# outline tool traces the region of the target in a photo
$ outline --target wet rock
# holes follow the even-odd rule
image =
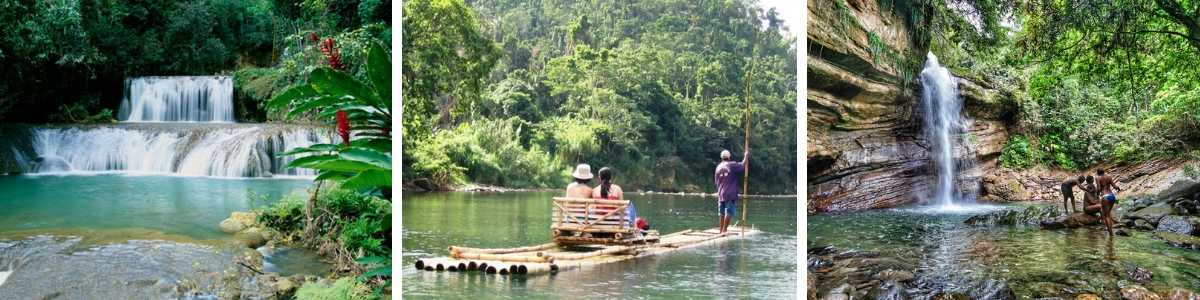
[[[973,298],[971,296],[964,293],[958,292],[940,292],[929,299],[934,300],[969,300]]]
[[[1025,185],[1016,179],[1008,176],[989,175],[984,177],[983,184],[987,193],[986,198],[992,201],[1006,202],[1025,201],[1032,199],[1032,194],[1026,190]]]
[[[1131,300],[1157,300],[1162,299],[1160,296],[1152,292],[1141,286],[1137,285],[1129,285],[1120,289],[1122,299]]]
[[[916,277],[912,272],[900,270],[887,269],[875,275],[874,278],[878,279],[885,282],[890,281],[903,282],[907,282],[912,280]]]
[[[1131,235],[1127,230],[1123,229],[1115,229],[1115,234],[1121,236],[1129,236]]]
[[[1159,202],[1144,208],[1131,212],[1133,213],[1126,214],[1126,217],[1132,219],[1142,219],[1147,221],[1156,226],[1164,216],[1175,214],[1175,210],[1167,203],[1163,202]]]
[[[1188,235],[1182,235],[1170,232],[1158,231],[1153,233],[1155,237],[1173,246],[1189,249],[1200,249],[1200,238]]]
[[[233,212],[230,217],[222,221],[219,226],[222,231],[230,234],[237,233],[256,224],[257,214],[250,212]]]
[[[1142,219],[1137,219],[1133,221],[1133,226],[1131,227],[1137,229],[1142,230],[1154,230],[1155,226],[1150,223],[1149,221]]]
[[[1190,290],[1182,288],[1174,288],[1163,298],[1173,300],[1200,300],[1200,296],[1194,292]]]
[[[894,281],[884,281],[874,292],[874,296],[870,298],[878,300],[901,300],[909,298],[902,283]]]
[[[1060,216],[1050,220],[1045,220],[1040,223],[1042,229],[1076,228],[1086,226],[1100,224],[1098,217],[1084,213],[1074,213],[1066,216]]]
[[[292,278],[285,277],[279,279],[275,284],[275,288],[276,294],[282,298],[288,298],[292,296],[298,287],[301,285]]]
[[[1101,299],[1098,295],[1092,294],[1081,294],[1076,296],[1074,299],[1077,300],[1101,300]]]
[[[238,233],[235,237],[236,240],[244,246],[248,248],[254,249],[262,246],[266,244],[267,240],[259,228],[251,228]]]
[[[1183,235],[1192,235],[1196,230],[1190,219],[1186,217],[1174,215],[1168,215],[1161,218],[1155,230],[1175,233]]]
[[[1031,206],[1022,210],[1013,209],[1009,209],[978,215],[972,216],[963,222],[969,225],[980,226],[1013,225],[1033,225],[1038,224],[1045,220],[1053,218],[1059,214],[1057,207],[1051,206]]]
[[[807,299],[817,299],[817,281],[816,276],[812,273],[807,273]]]
[[[817,255],[819,256],[824,255],[832,254],[837,252],[838,248],[834,246],[830,245],[815,247],[807,249],[810,256]]]
[[[976,287],[973,292],[973,299],[1013,300],[1011,299],[1017,299],[1015,293],[1005,282],[997,280],[989,279]]]
[[[1151,280],[1153,275],[1151,271],[1136,265],[1130,264],[1125,264],[1125,272],[1126,277],[1136,282],[1141,283],[1147,283]]]
[[[855,293],[854,287],[846,283],[841,285],[830,290],[822,299],[829,300],[850,300]]]

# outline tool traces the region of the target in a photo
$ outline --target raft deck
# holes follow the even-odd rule
[[[478,271],[489,274],[508,275],[531,275],[546,274],[629,260],[641,257],[664,254],[688,248],[719,243],[741,238],[761,233],[758,229],[749,228],[731,227],[725,235],[720,235],[717,228],[700,231],[686,230],[661,236],[659,242],[629,245],[563,245],[552,243],[525,247],[485,249],[452,246],[448,249],[450,253],[449,257],[428,258],[418,259],[414,265],[418,270],[459,272],[468,271]]]

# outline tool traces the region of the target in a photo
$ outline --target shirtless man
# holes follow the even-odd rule
[[[1112,228],[1115,221],[1112,215],[1113,208],[1117,202],[1116,192],[1113,191],[1114,188],[1117,192],[1122,191],[1120,187],[1116,185],[1115,180],[1111,177],[1105,174],[1104,169],[1099,169],[1097,172],[1096,182],[1101,193],[1102,203],[1102,209],[1101,220],[1106,226],[1111,239],[1113,235],[1113,230]]]
[[[1085,213],[1091,215],[1098,215],[1102,210],[1102,205],[1099,198],[1099,191],[1094,182],[1094,177],[1088,174],[1084,184],[1080,186],[1085,192],[1083,201]]]
[[[1075,204],[1075,199],[1073,193],[1073,188],[1076,186],[1081,184],[1085,180],[1084,176],[1080,175],[1073,178],[1069,178],[1061,184],[1061,191],[1063,196],[1064,208],[1064,215],[1072,212],[1077,212]],[[1068,208],[1068,200],[1070,204]]]

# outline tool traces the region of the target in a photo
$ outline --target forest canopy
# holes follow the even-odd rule
[[[1003,1],[983,0],[916,1],[937,11],[929,27],[932,51],[940,56],[957,76],[985,78],[1003,85],[1016,96],[1019,107],[1016,129],[1002,152],[1001,165],[1012,168],[1025,168],[1040,165],[1076,170],[1102,163],[1130,163],[1160,157],[1176,157],[1193,152],[1200,136],[1200,0],[1135,0],[1131,1],[1045,0]]]
[[[205,75],[238,73],[238,98],[251,103],[239,103],[239,120],[262,120],[266,117],[256,101],[263,101],[277,91],[303,78],[302,74],[310,69],[314,60],[316,47],[303,41],[310,33],[321,37],[334,36],[352,65],[358,66],[370,39],[390,40],[391,0],[179,0],[157,1],[120,0],[66,0],[36,1],[0,1],[0,62],[4,67],[0,74],[0,121],[15,122],[63,121],[53,115],[77,111],[92,114],[116,110],[122,94],[123,82],[127,77],[157,75]],[[258,86],[243,89],[250,81],[241,79],[259,79]]]
[[[796,157],[796,38],[783,35],[785,24],[774,11],[761,9],[753,1],[632,1],[628,2],[486,1],[425,0],[405,2],[404,7],[404,179],[437,187],[473,183],[518,187],[561,187],[570,179],[570,170],[577,163],[615,167],[619,183],[639,190],[712,192],[712,174],[722,149],[729,149],[741,157],[747,97],[752,97],[751,139],[751,193],[794,193]]]

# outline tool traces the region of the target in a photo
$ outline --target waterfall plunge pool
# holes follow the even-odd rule
[[[963,223],[968,217],[987,212],[965,213],[931,213],[923,205],[852,213],[809,215],[807,227],[809,250],[830,245],[844,251],[877,254],[872,260],[889,263],[888,268],[913,272],[917,289],[908,292],[912,298],[921,299],[939,290],[965,292],[977,288],[973,284],[990,279],[1006,282],[1020,299],[1051,297],[1073,299],[1076,294],[1091,293],[1106,298],[1120,298],[1118,287],[1128,284],[1139,284],[1153,291],[1165,294],[1175,287],[1200,289],[1200,252],[1173,247],[1143,231],[1129,230],[1130,236],[1119,236],[1110,243],[1102,226],[1096,226],[1074,229],[1042,230],[1035,226],[971,226]],[[827,275],[826,280],[817,284],[820,296],[841,285],[835,275]],[[1152,277],[1145,283],[1134,282],[1130,273],[1138,268],[1150,271]],[[809,271],[826,267],[824,262],[814,261],[814,256],[810,250]],[[997,206],[1010,209],[1024,209],[1027,205]],[[837,274],[842,267],[835,267],[824,274]]]
[[[261,179],[235,180],[199,177],[135,176],[116,174],[94,174],[87,176],[9,175],[0,177],[0,223],[0,272],[7,273],[7,279],[0,284],[0,294],[33,299],[56,295],[68,298],[153,299],[174,297],[174,284],[182,279],[204,282],[202,275],[234,267],[234,257],[239,250],[231,235],[221,232],[217,225],[232,212],[268,205],[289,194],[303,195],[312,182],[306,179]],[[285,275],[293,273],[317,273],[328,268],[309,252],[293,249],[263,251],[270,270]]]

